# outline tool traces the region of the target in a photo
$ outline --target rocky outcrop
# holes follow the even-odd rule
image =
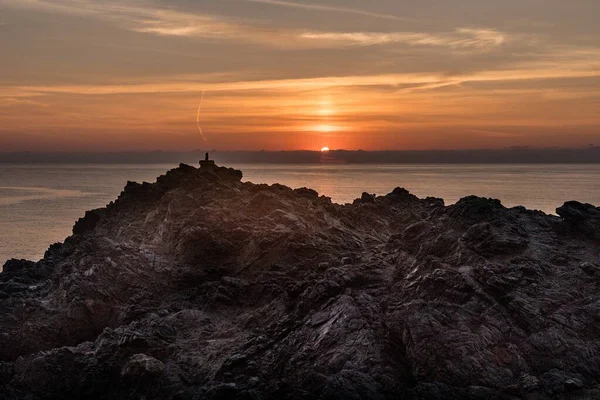
[[[565,204],[554,217],[520,207],[507,209],[498,200],[468,197],[447,208],[441,199],[420,199],[400,188],[385,196],[365,194],[351,205],[337,205],[312,190],[241,183],[241,172],[218,167],[210,173],[183,164],[150,184],[128,183],[120,197],[103,209],[91,211],[75,225],[73,235],[60,244],[52,245],[41,262],[9,261],[0,275],[0,398],[37,400],[61,398],[120,399],[595,399],[600,396],[600,258],[598,208],[573,202]]]
[[[600,208],[589,204],[584,204],[574,201],[570,201],[557,209],[558,215],[562,217],[573,230],[575,232],[580,232],[593,239],[600,239]]]

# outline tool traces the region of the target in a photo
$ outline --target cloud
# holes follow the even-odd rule
[[[3,97],[5,98],[0,97],[0,107],[26,106],[29,107],[40,107],[45,108],[50,106],[48,104],[27,99],[8,97]]]
[[[507,42],[507,35],[493,30],[483,29],[458,29],[454,32],[443,34],[433,34],[414,32],[344,32],[302,31],[282,28],[271,28],[235,23],[220,22],[204,17],[187,17],[183,19],[171,17],[141,21],[129,28],[134,31],[166,36],[198,37],[216,40],[233,40],[251,42],[264,45],[290,49],[299,48],[315,49],[324,48],[337,48],[357,46],[369,46],[391,44],[403,44],[411,46],[442,47],[453,49],[484,51],[492,50]]]
[[[128,29],[136,32],[153,34],[163,36],[197,37],[217,39],[221,40],[225,39],[240,38],[250,34],[250,38],[256,39],[256,35],[251,32],[254,29],[238,24],[229,23],[205,16],[191,15],[181,15],[175,12],[158,12],[150,18],[130,21]]]
[[[492,29],[481,29],[465,28],[461,28],[456,30],[459,33],[470,37],[470,39],[462,39],[455,43],[459,46],[472,45],[478,46],[481,45],[487,45],[489,44],[497,46],[504,44],[506,40],[506,35]]]
[[[421,73],[387,74],[356,76],[336,76],[312,78],[264,80],[228,82],[200,82],[192,77],[172,77],[173,82],[112,85],[72,85],[40,86],[15,86],[5,88],[15,97],[25,97],[53,93],[65,93],[83,95],[103,95],[133,93],[199,93],[204,90],[213,92],[226,91],[260,90],[289,91],[320,89],[338,87],[382,86],[395,87],[414,85],[409,91],[417,91],[421,89],[430,89],[467,83],[486,82],[509,82],[600,77],[599,63],[572,62],[560,65],[546,65],[542,68],[535,64],[525,64],[520,68],[472,72],[452,75],[441,73]]]
[[[225,38],[232,36],[241,36],[244,29],[243,25],[230,22],[222,17],[181,12],[171,8],[155,8],[130,4],[115,3],[110,1],[94,2],[83,0],[60,0],[56,1],[40,0],[1,0],[0,4],[15,7],[76,16],[84,16],[109,21],[131,31],[151,33],[159,35],[190,36]]]
[[[392,15],[375,13],[357,9],[324,5],[316,4],[307,4],[294,2],[275,0],[245,0],[249,2],[265,4],[277,6],[287,7],[310,10],[321,11],[328,11],[352,14],[365,16],[383,19],[387,19],[400,21],[409,19],[397,17]]]
[[[363,46],[393,43],[403,43],[412,46],[437,46],[453,48],[462,48],[491,49],[504,44],[507,40],[507,35],[497,31],[488,29],[472,29],[460,28],[453,33],[445,34],[436,34],[405,32],[378,33],[370,32],[353,32],[349,33],[329,32],[307,32],[300,35],[301,38],[322,42],[328,42],[333,45],[335,43],[342,45],[356,45]]]
[[[271,27],[228,18],[220,16],[181,12],[173,8],[162,8],[142,7],[134,4],[124,4],[107,1],[99,2],[92,2],[85,0],[61,0],[57,1],[39,0],[2,0],[1,4],[23,8],[29,8],[49,12],[103,19],[131,31],[156,35],[250,42],[267,46],[291,49],[298,48],[331,48],[351,46],[365,46],[395,43],[417,46],[430,46],[479,50],[492,49],[503,44],[508,39],[506,34],[489,29],[475,29],[463,28],[444,34],[434,34],[414,32],[334,32],[310,31],[278,27]],[[281,6],[333,11],[360,14],[383,18],[397,19],[396,17],[371,13],[359,10],[314,4],[308,5],[277,0],[245,0],[251,2],[277,5]]]

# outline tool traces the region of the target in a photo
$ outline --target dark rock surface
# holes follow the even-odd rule
[[[88,212],[74,227],[74,235],[50,248],[41,262],[9,261],[0,275],[0,398],[5,399],[437,399],[600,399],[600,212],[593,206],[570,202],[558,210],[559,217],[519,208],[507,209],[497,200],[469,197],[447,208],[440,199],[419,199],[401,188],[381,197],[365,194],[351,205],[337,205],[312,190],[241,183],[241,172],[223,168],[207,174],[184,164],[151,184],[128,183],[120,197],[105,208]]]

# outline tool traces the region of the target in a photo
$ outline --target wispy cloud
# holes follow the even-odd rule
[[[55,1],[43,0],[0,0],[0,4],[17,8],[24,8],[76,16],[82,16],[100,19],[112,22],[128,30],[139,32],[145,32],[160,35],[210,37],[221,38],[228,38],[232,36],[240,36],[244,30],[244,25],[233,22],[221,17],[181,12],[171,8],[159,8],[147,6],[140,6],[135,3],[129,4],[122,4],[109,1],[93,2],[86,0],[59,0]]]
[[[408,32],[397,32],[385,33],[363,32],[340,33],[338,32],[305,32],[300,35],[301,38],[312,40],[319,41],[322,45],[328,41],[331,46],[335,43],[342,45],[356,45],[363,46],[392,43],[402,43],[414,46],[440,46],[452,48],[466,48],[489,49],[497,47],[503,44],[507,41],[507,35],[498,31],[487,29],[473,29],[461,28],[452,33],[444,34],[435,34]]]
[[[166,36],[200,37],[218,40],[231,40],[252,42],[264,45],[291,49],[298,48],[338,48],[356,46],[369,46],[391,44],[402,44],[411,46],[444,47],[455,49],[486,51],[499,47],[508,41],[508,35],[494,30],[484,29],[457,29],[456,31],[443,34],[434,34],[415,32],[339,32],[303,31],[280,28],[272,28],[218,21],[203,17],[199,17],[182,19],[174,16],[167,18],[161,18],[139,21],[129,29],[134,31]]]
[[[48,104],[27,99],[7,97],[4,98],[0,97],[0,107],[24,106],[47,107],[48,107]]]
[[[483,50],[500,46],[508,40],[507,34],[489,29],[475,29],[463,28],[443,34],[433,34],[418,32],[328,32],[265,26],[220,16],[184,12],[171,8],[143,7],[135,3],[93,2],[86,0],[0,0],[0,4],[16,7],[36,9],[42,11],[97,18],[109,21],[131,31],[163,36],[189,37],[257,43],[261,45],[284,48],[331,48],[351,46],[366,46],[396,43],[414,46],[431,46]],[[293,7],[361,14],[383,18],[398,19],[392,16],[376,14],[360,10],[313,4],[306,4],[276,0],[245,0],[251,2]]]
[[[203,83],[190,77],[186,80],[182,77],[174,77],[174,82],[114,85],[73,85],[39,86],[15,86],[4,88],[15,97],[28,97],[42,94],[61,93],[84,95],[104,95],[128,93],[199,93],[205,90],[213,92],[226,91],[249,91],[253,90],[292,91],[344,87],[377,86],[399,87],[409,85],[415,86],[407,91],[415,91],[469,83],[534,81],[560,79],[570,79],[600,77],[600,69],[597,64],[575,63],[540,68],[534,64],[524,65],[520,68],[500,70],[482,71],[450,75],[442,73],[423,73],[389,74],[358,76],[337,76],[297,79],[269,80]]]
[[[277,6],[288,7],[308,10],[323,11],[328,11],[352,14],[377,18],[395,20],[399,21],[408,19],[386,14],[375,13],[358,9],[325,5],[319,4],[309,4],[285,1],[277,0],[245,0],[249,2],[265,4]]]

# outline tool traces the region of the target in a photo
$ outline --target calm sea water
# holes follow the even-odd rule
[[[575,200],[600,205],[600,165],[326,165],[249,165],[231,165],[244,171],[244,179],[257,183],[280,183],[293,187],[310,187],[340,203],[350,202],[364,192],[386,194],[400,186],[421,197],[431,196],[443,198],[448,205],[469,194],[498,198],[507,206],[524,205],[529,208],[551,213],[566,201]],[[0,165],[0,266],[8,258],[40,259],[49,244],[62,240],[69,235],[74,222],[88,210],[104,206],[119,195],[127,180],[153,182],[155,178],[176,165],[153,164],[149,165]]]

